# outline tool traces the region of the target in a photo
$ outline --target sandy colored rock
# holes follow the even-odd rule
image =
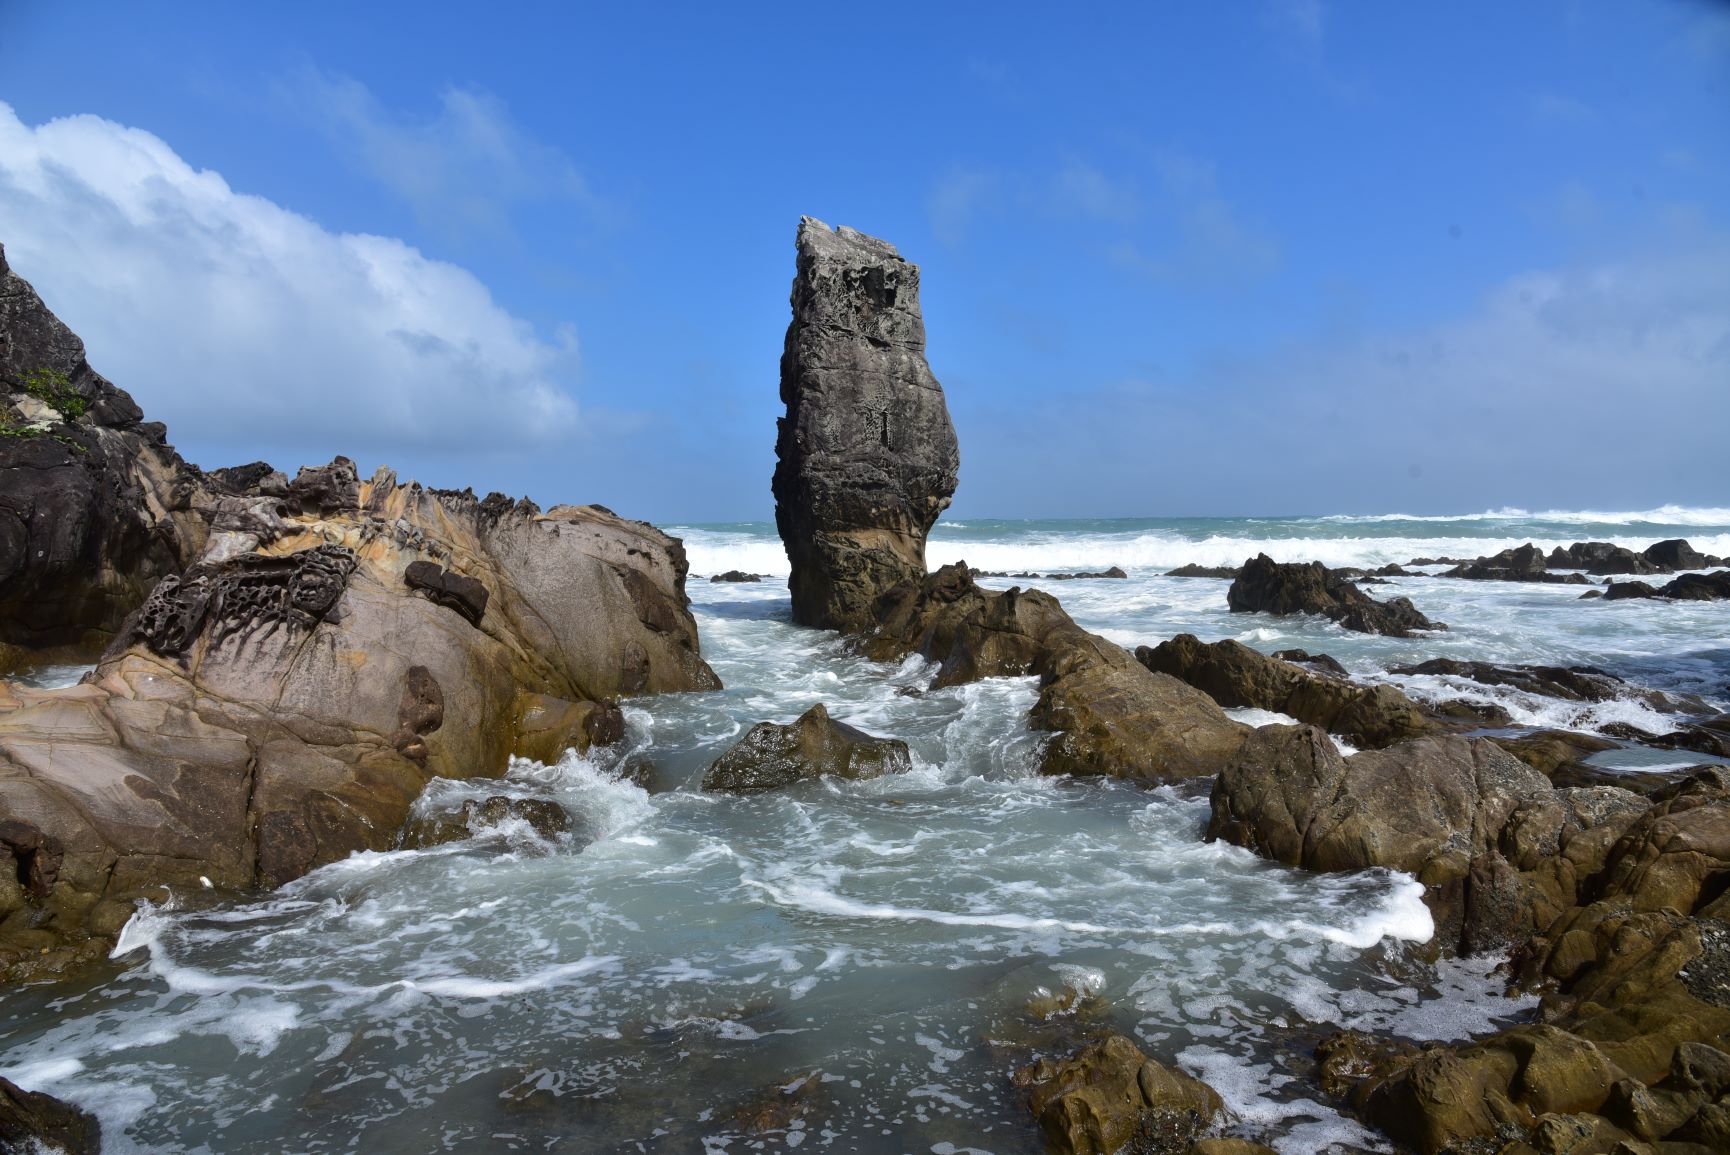
[[[1418,705],[1392,685],[1360,685],[1340,678],[1317,674],[1292,663],[1264,655],[1232,639],[1204,644],[1193,635],[1181,634],[1155,647],[1139,646],[1134,655],[1148,669],[1175,677],[1205,692],[1224,708],[1252,707],[1281,713],[1320,727],[1363,747],[1381,747],[1439,729]]]

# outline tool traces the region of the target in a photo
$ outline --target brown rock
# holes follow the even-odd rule
[[[1221,707],[1250,707],[1284,713],[1337,734],[1360,746],[1381,747],[1438,729],[1411,700],[1391,685],[1363,686],[1339,678],[1319,676],[1289,662],[1266,656],[1230,639],[1208,644],[1186,633],[1154,647],[1137,647],[1136,659],[1148,669],[1171,675],[1209,694]]]
[[[1341,576],[1316,562],[1304,564],[1279,564],[1263,553],[1245,563],[1226,595],[1231,612],[1263,612],[1279,615],[1306,613],[1322,615],[1354,631],[1409,638],[1417,631],[1446,629],[1445,625],[1429,620],[1404,597],[1378,603]]]
[[[1133,1140],[1141,1141],[1136,1150],[1182,1152],[1223,1108],[1219,1097],[1207,1084],[1148,1059],[1128,1038],[1113,1034],[1064,1059],[1042,1059],[1016,1071],[1015,1082],[1027,1089],[1030,1109],[1043,1134],[1047,1150],[1057,1155],[1112,1155]]]

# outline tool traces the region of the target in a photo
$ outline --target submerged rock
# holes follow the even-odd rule
[[[1385,684],[1369,686],[1309,672],[1292,663],[1267,656],[1231,639],[1202,644],[1194,635],[1181,634],[1155,647],[1139,646],[1134,655],[1148,669],[1173,676],[1209,694],[1219,705],[1229,708],[1250,707],[1286,714],[1343,736],[1356,745],[1371,747],[1386,746],[1439,728],[1413,701],[1394,687]]]
[[[908,746],[900,740],[876,737],[832,718],[820,702],[791,724],[759,723],[708,768],[701,785],[707,791],[749,794],[780,788],[797,782],[828,776],[852,780],[876,778],[912,768]]]
[[[68,1155],[99,1155],[101,1144],[100,1122],[91,1114],[42,1092],[25,1091],[6,1079],[0,1077],[0,1151],[20,1153],[55,1151]]]
[[[1029,1108],[1042,1133],[1047,1150],[1057,1155],[1110,1155],[1123,1149],[1165,1155],[1181,1155],[1192,1150],[1192,1143],[1224,1108],[1219,1095],[1204,1082],[1148,1058],[1129,1038],[1112,1033],[1063,1059],[1045,1058],[1016,1070],[1013,1081],[1027,1092]]]
[[[1675,695],[1634,685],[1608,672],[1589,666],[1499,665],[1485,662],[1433,659],[1415,665],[1395,667],[1389,672],[1401,675],[1445,676],[1463,678],[1486,685],[1506,687],[1537,695],[1578,702],[1638,701],[1660,712],[1708,713],[1711,707],[1694,695]]]
[[[857,633],[873,626],[873,604],[886,589],[925,576],[925,541],[932,525],[949,503],[957,484],[958,446],[942,392],[925,359],[925,332],[919,304],[919,270],[884,241],[805,217],[799,225],[797,271],[792,290],[792,316],[782,357],[780,395],[788,410],[779,423],[773,484],[777,527],[793,567],[789,581],[795,622]]]
[[[28,282],[12,271],[0,246],[0,672],[26,658],[22,651],[61,647],[92,656],[108,643],[158,580],[187,566],[202,550],[209,530],[195,508],[213,501],[197,473],[166,443],[163,426],[148,422],[132,398],[89,367],[83,342],[49,310]]]
[[[513,819],[524,822],[542,839],[553,841],[571,833],[573,826],[570,815],[561,805],[549,799],[527,798],[493,795],[482,800],[466,799],[459,809],[415,816],[405,823],[400,840],[403,849],[423,849],[469,838],[480,831]]]
[[[1445,625],[1429,620],[1404,597],[1379,603],[1319,562],[1280,564],[1263,553],[1245,563],[1226,595],[1231,612],[1264,612],[1280,615],[1300,613],[1318,614],[1354,631],[1409,638],[1416,631],[1447,629]]]
[[[1190,563],[1166,572],[1164,576],[1179,577],[1236,578],[1240,572],[1239,567],[1219,566],[1205,566],[1195,563]]]

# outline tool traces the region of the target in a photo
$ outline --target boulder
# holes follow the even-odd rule
[[[1231,612],[1264,612],[1280,615],[1299,613],[1319,614],[1353,631],[1411,638],[1415,631],[1445,629],[1445,625],[1429,620],[1404,597],[1379,603],[1319,562],[1280,564],[1263,554],[1246,562],[1226,595]]]
[[[1147,1058],[1131,1040],[1121,1035],[1111,1034],[1064,1058],[1043,1058],[1016,1070],[1013,1081],[1027,1093],[1029,1109],[1040,1129],[1048,1151],[1058,1155],[1110,1155],[1124,1149],[1175,1155],[1191,1150],[1191,1144],[1223,1109],[1221,1098],[1208,1084]]]
[[[791,562],[790,587],[795,622],[855,634],[873,626],[873,606],[883,591],[925,575],[925,544],[930,528],[949,503],[957,483],[958,447],[942,390],[925,359],[925,332],[919,304],[919,270],[884,241],[805,217],[798,228],[792,312],[781,364],[780,394],[787,414],[779,423],[773,484],[777,527]]]
[[[709,580],[713,583],[759,583],[762,579],[760,575],[737,570],[732,570],[712,575]]]
[[[1168,675],[1148,670],[1119,649],[1120,658],[1076,662],[1072,669],[1065,658],[1045,681],[1029,717],[1032,728],[1054,732],[1042,756],[1042,773],[1129,778],[1151,785],[1213,776],[1240,750],[1252,729],[1227,717],[1211,697]]]
[[[44,1093],[24,1090],[8,1080],[0,1077],[0,1151],[20,1153],[56,1151],[66,1155],[98,1155],[101,1148],[101,1129],[99,1121],[89,1113]]]
[[[1628,548],[1605,542],[1577,542],[1564,549],[1556,547],[1547,558],[1549,568],[1582,569],[1597,575],[1622,574],[1646,575],[1670,572],[1672,568],[1654,559],[1662,556],[1669,550],[1660,548],[1686,543],[1659,543],[1649,548],[1646,554],[1638,554]],[[1649,557],[1655,549],[1658,554]]]
[[[1658,595],[1675,600],[1721,600],[1730,599],[1730,572],[1716,572],[1707,574],[1687,573],[1679,576],[1659,589]]]
[[[1647,582],[1637,581],[1611,582],[1603,592],[1603,600],[1648,599],[1660,597],[1658,590]]]
[[[211,499],[198,474],[166,442],[163,426],[147,422],[130,396],[89,367],[83,342],[51,312],[27,282],[11,270],[0,247],[0,671],[30,659],[29,650],[56,649],[71,659],[95,657],[160,578],[180,571],[202,551],[208,529],[196,509]]]
[[[498,775],[516,752],[543,758],[623,731],[614,699],[641,693],[715,688],[719,683],[702,659],[684,595],[685,559],[677,540],[593,506],[541,510],[529,502],[402,485],[387,471],[351,486],[352,466],[341,460],[298,477],[267,542],[240,554],[225,546],[156,585],[83,685],[48,692],[0,683],[0,818],[29,825],[63,854],[48,895],[0,894],[0,914],[32,906],[30,915],[0,923],[0,968],[20,978],[72,967],[102,947],[130,915],[134,899],[207,879],[220,887],[274,886],[359,850],[387,849],[430,778]]]
[[[1251,707],[1285,714],[1341,735],[1358,746],[1383,747],[1437,729],[1437,724],[1425,716],[1418,705],[1392,685],[1359,685],[1336,677],[1317,675],[1293,663],[1266,656],[1231,639],[1202,644],[1194,635],[1182,634],[1156,647],[1138,647],[1134,656],[1147,669],[1170,675],[1209,694],[1221,707]]]
[[[1705,569],[1712,559],[1693,548],[1689,542],[1683,539],[1669,539],[1649,545],[1641,554],[1647,561],[1663,570],[1676,571]]]
[[[1216,780],[1208,838],[1229,841],[1290,865],[1326,871],[1380,867],[1412,873],[1426,888],[1426,900],[1436,918],[1440,945],[1467,953],[1505,948],[1545,925],[1563,898],[1572,900],[1571,876],[1560,884],[1547,875],[1524,877],[1522,872],[1543,871],[1563,838],[1607,821],[1597,810],[1609,805],[1584,792],[1558,793],[1542,775],[1487,740],[1455,736],[1417,738],[1392,747],[1343,758],[1325,734],[1313,726],[1266,726],[1256,731]],[[1641,805],[1634,795],[1619,790],[1622,810]]]
[[[791,724],[758,723],[741,740],[712,763],[703,777],[702,790],[750,795],[825,776],[851,780],[869,779],[910,770],[911,760],[907,745],[900,740],[876,737],[831,718],[825,706],[819,702]]]

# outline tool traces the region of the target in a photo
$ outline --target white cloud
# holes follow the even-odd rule
[[[308,68],[285,85],[285,95],[330,135],[358,166],[404,201],[422,224],[452,239],[489,239],[509,234],[510,211],[521,205],[556,200],[578,201],[593,211],[599,207],[582,176],[564,152],[534,139],[512,120],[502,100],[481,89],[446,87],[436,116],[415,120],[387,111],[364,85],[353,79]]]
[[[182,444],[305,446],[361,454],[412,448],[492,449],[559,438],[576,428],[576,403],[560,384],[575,371],[575,337],[566,329],[550,341],[499,305],[476,276],[390,237],[334,233],[264,198],[237,192],[216,172],[194,170],[157,136],[97,117],[76,115],[31,128],[0,101],[0,237],[12,266],[86,342],[93,365],[124,388]]]

